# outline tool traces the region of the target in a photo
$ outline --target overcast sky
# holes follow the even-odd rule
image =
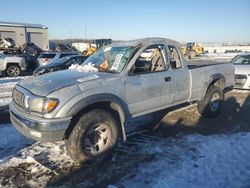
[[[30,23],[37,23],[45,25],[49,28],[49,35],[50,39],[75,38],[108,38],[125,40],[153,36],[166,37],[181,41],[216,42],[250,42],[250,0],[143,0],[87,0],[89,1],[81,0],[27,0],[23,1],[17,0],[1,0],[1,12],[0,21]]]

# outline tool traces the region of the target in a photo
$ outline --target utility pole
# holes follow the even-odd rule
[[[87,41],[87,26],[85,24],[85,38]]]

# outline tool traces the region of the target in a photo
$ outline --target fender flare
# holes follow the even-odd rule
[[[223,88],[221,88],[223,91],[225,83],[225,77],[220,73],[216,73],[218,74],[214,74],[210,76],[209,80],[205,83],[204,90],[202,97],[203,100],[205,96],[207,92],[207,91],[212,84],[216,81],[218,80],[222,80],[223,84]]]
[[[127,106],[123,100],[116,96],[112,94],[106,93],[100,93],[102,94],[97,94],[84,98],[80,100],[69,109],[67,113],[67,116],[74,116],[83,110],[87,107],[96,103],[103,102],[109,102],[110,104],[110,108],[114,110],[118,113],[120,121],[121,128],[123,141],[126,141],[126,135],[125,124],[126,116],[130,116],[128,115],[130,114]]]

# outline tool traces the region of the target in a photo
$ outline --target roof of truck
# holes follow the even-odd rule
[[[146,46],[152,44],[162,43],[164,42],[170,45],[181,46],[179,42],[166,38],[155,37],[152,37],[148,38],[144,38],[133,40],[121,42],[116,43],[112,43],[112,44],[106,46],[134,46],[141,45]]]

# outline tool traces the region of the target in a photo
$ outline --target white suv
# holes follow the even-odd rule
[[[54,61],[66,56],[75,55],[79,55],[75,52],[68,51],[64,52],[55,52],[51,51],[53,52],[45,52],[40,54],[37,60],[39,64],[39,66],[47,65],[48,64],[53,62]]]

